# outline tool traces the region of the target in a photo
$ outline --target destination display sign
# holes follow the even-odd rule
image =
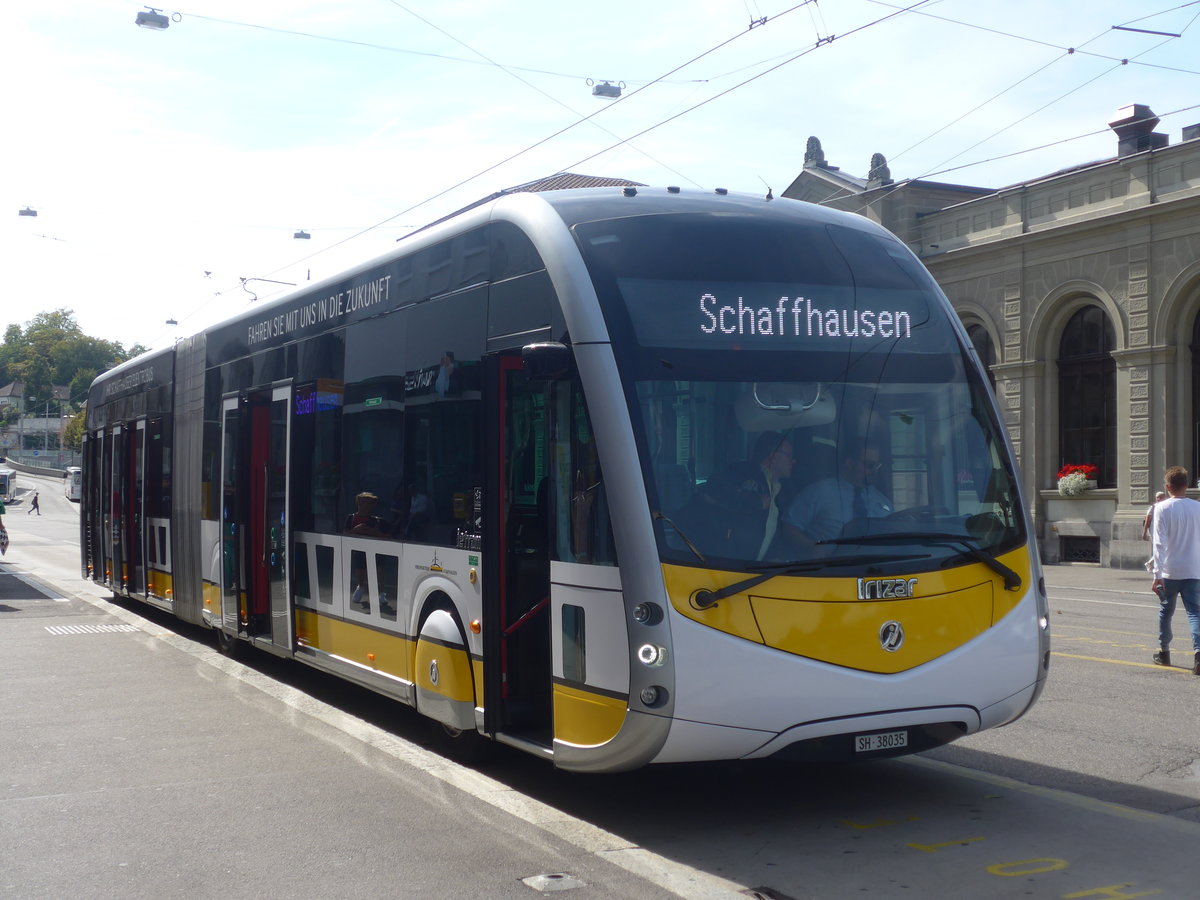
[[[622,278],[618,283],[639,343],[644,346],[778,350],[819,349],[824,350],[889,351],[898,347],[919,352],[945,352],[956,348],[951,328],[940,317],[930,318],[929,307],[935,298],[919,290],[859,289],[845,286],[768,283],[693,282]]]

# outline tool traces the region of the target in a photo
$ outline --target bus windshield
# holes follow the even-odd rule
[[[577,235],[605,311],[643,454],[643,469],[663,560],[684,564],[750,569],[790,563],[825,562],[845,576],[887,559],[890,570],[919,569],[1015,548],[1024,540],[1024,523],[989,389],[958,336],[952,312],[929,275],[897,241],[884,234],[822,222],[756,221],[680,216],[677,221],[630,219],[577,225]]]
[[[918,554],[913,567],[928,567],[929,558],[963,554],[963,547],[943,539],[956,535],[992,554],[1017,546],[1023,534],[1012,475],[1004,466],[1005,455],[980,387],[963,381],[911,382],[898,358],[882,380],[868,383],[839,380],[644,379],[636,381],[637,417],[645,442],[651,509],[656,513],[663,559],[690,564],[718,561],[741,569],[763,563],[863,557],[868,545],[881,555]]]

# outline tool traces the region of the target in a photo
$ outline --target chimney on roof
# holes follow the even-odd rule
[[[1118,156],[1123,157],[1147,150],[1160,149],[1168,145],[1168,135],[1152,131],[1160,120],[1147,105],[1133,104],[1119,109],[1114,120],[1108,123],[1109,127],[1116,132],[1118,139]]]

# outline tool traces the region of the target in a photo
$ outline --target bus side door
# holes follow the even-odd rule
[[[487,384],[492,387],[488,401],[489,444],[497,449],[489,458],[486,476],[487,492],[492,499],[486,506],[485,541],[485,572],[495,573],[484,586],[485,729],[493,734],[503,734],[547,748],[553,744],[550,613],[549,511],[547,507],[549,422],[546,383],[530,379],[519,357],[506,356],[489,358]]]
[[[240,634],[290,652],[293,646],[294,632],[287,561],[289,457],[291,386],[282,386],[243,393],[223,401],[222,426],[222,449],[223,495],[221,516],[222,628],[228,635]]]

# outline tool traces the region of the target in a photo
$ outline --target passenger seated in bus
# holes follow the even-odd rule
[[[809,485],[788,506],[783,515],[783,531],[794,545],[807,546],[841,536],[847,524],[853,521],[890,516],[893,510],[890,500],[874,486],[873,482],[882,464],[878,446],[856,440],[845,448],[836,474]]]
[[[702,551],[716,555],[752,560],[768,559],[779,528],[780,510],[776,502],[783,480],[790,475],[793,465],[792,443],[786,435],[773,431],[759,433],[754,443],[750,460],[736,463],[711,478],[695,496],[684,527],[691,537],[691,529],[696,529],[696,541]]]

